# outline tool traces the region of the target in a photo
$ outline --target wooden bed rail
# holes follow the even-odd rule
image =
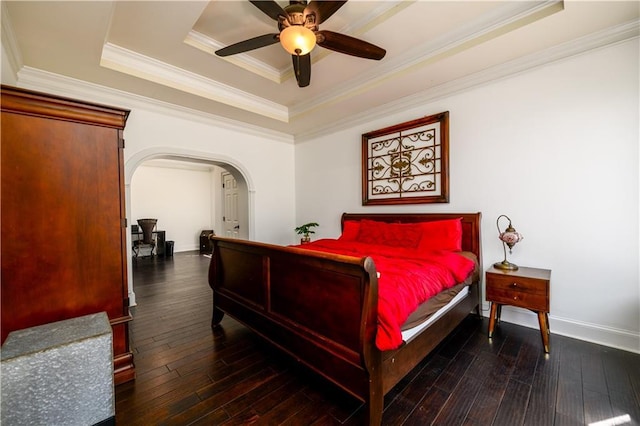
[[[316,252],[255,242],[213,237],[213,253],[209,274],[209,283],[213,291],[214,327],[226,313],[248,326],[268,341],[362,401],[369,399],[369,370],[379,363],[379,352],[373,348],[377,314],[377,277],[375,267],[371,259]]]

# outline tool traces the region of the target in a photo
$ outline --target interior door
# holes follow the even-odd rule
[[[224,236],[232,238],[239,238],[240,227],[238,213],[239,195],[237,182],[231,174],[225,172],[222,175],[223,188],[224,210],[223,222],[224,230]]]

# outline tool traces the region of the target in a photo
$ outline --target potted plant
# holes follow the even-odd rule
[[[310,236],[310,234],[312,234],[316,232],[311,228],[319,226],[319,224],[314,222],[311,222],[297,227],[296,226],[295,230],[297,234],[302,235],[301,242],[301,244],[309,243],[311,241]]]

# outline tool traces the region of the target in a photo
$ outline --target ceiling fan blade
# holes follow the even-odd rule
[[[275,33],[273,34],[267,34],[242,41],[218,50],[214,53],[217,55],[223,57],[244,52],[271,45],[279,42],[279,34]]]
[[[322,47],[338,52],[368,59],[380,60],[385,56],[386,50],[365,41],[350,36],[330,31],[322,30],[316,32],[317,40],[317,44]]]
[[[302,56],[296,55],[292,55],[293,64],[294,72],[299,87],[304,87],[308,86],[310,82],[311,72],[311,60],[310,53]]]
[[[318,25],[327,20],[331,16],[347,2],[345,1],[324,1],[312,0],[307,6],[304,11],[305,16],[312,13],[316,14],[316,20],[315,24]]]
[[[278,21],[280,16],[284,17],[287,20],[289,20],[289,16],[287,12],[277,3],[273,0],[250,0],[250,2],[264,13],[273,19],[273,20]]]

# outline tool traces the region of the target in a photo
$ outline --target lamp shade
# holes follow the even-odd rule
[[[300,56],[308,54],[316,45],[316,36],[312,30],[300,25],[293,25],[283,29],[280,33],[280,42],[284,49],[291,54]]]
[[[499,239],[508,245],[511,251],[514,245],[523,239],[522,235],[515,231],[514,227],[509,226],[505,231],[499,234]]]

